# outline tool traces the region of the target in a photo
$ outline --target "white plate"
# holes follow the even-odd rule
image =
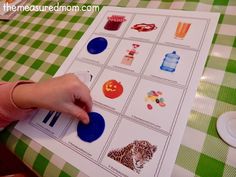
[[[226,112],[219,117],[217,121],[217,130],[221,138],[228,144],[234,147],[236,147],[236,112]]]

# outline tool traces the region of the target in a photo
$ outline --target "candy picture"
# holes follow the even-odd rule
[[[85,141],[90,143],[96,140],[103,134],[105,127],[105,123],[104,119],[102,115],[96,112],[91,112],[89,113],[88,113],[90,120],[89,124],[84,124],[80,121],[78,124],[77,129],[77,134],[81,140]]]
[[[157,91],[153,91],[153,90],[149,92],[148,92],[146,97],[145,98],[145,102],[154,102],[152,103],[159,105],[161,107],[165,107],[166,105],[164,102],[164,98],[161,97],[162,93],[163,92]],[[150,110],[154,109],[153,108],[153,106],[149,103],[147,104],[147,108]]]
[[[117,15],[113,15],[107,18],[107,20],[108,20],[104,27],[104,29],[111,31],[115,31],[119,30],[120,27],[122,23],[126,21],[125,16]]]
[[[167,53],[164,58],[161,67],[160,65],[160,69],[166,71],[171,72],[175,72],[177,64],[178,64],[180,57],[180,56],[176,54],[176,51],[171,52],[173,53]]]
[[[103,92],[106,97],[112,99],[114,99],[120,96],[123,92],[123,87],[121,83],[115,80],[109,80],[103,84]]]
[[[101,37],[98,37],[93,39],[88,43],[87,47],[87,51],[91,54],[98,54],[102,52],[107,48],[108,42],[105,38]]]
[[[135,172],[139,174],[140,173],[142,168],[144,168],[144,164],[150,160],[152,159],[153,155],[157,150],[157,147],[154,145],[145,140],[135,140],[135,141],[122,148],[114,149],[116,150],[112,150],[106,155],[109,157],[120,163],[125,166],[129,168]]]
[[[131,29],[137,30],[139,32],[147,32],[152,31],[157,29],[156,25],[155,24],[151,24],[141,23],[140,24],[136,24],[131,27]]]
[[[124,56],[121,62],[122,64],[127,65],[131,65],[134,59],[134,55],[138,53],[136,50],[139,46],[140,48],[140,45],[138,44],[132,44],[132,49],[131,50],[127,50],[128,54]]]
[[[191,25],[191,23],[179,22],[178,23],[175,34],[175,38],[178,39],[184,39],[184,38],[186,35]]]

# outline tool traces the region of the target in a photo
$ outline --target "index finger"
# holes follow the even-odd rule
[[[78,105],[84,109],[88,112],[90,112],[92,109],[92,98],[90,94],[90,91],[88,87],[82,83],[80,89],[78,90],[77,91],[75,98]]]

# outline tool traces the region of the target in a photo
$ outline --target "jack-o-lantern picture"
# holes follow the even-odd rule
[[[106,81],[103,85],[103,92],[105,96],[111,99],[114,99],[120,96],[123,92],[123,87],[121,83],[122,82],[119,82],[115,80],[110,80]]]

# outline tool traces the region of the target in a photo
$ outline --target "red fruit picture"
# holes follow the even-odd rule
[[[103,92],[105,96],[111,99],[114,99],[120,96],[123,92],[123,87],[120,82],[119,82],[115,80],[109,80],[103,84]]]

